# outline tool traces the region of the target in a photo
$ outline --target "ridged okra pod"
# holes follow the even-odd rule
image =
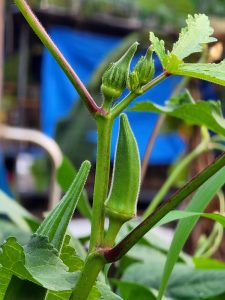
[[[53,210],[45,219],[41,224],[35,233],[35,234],[48,237],[49,240],[54,246],[57,250],[60,250],[69,224],[82,192],[88,175],[90,170],[90,166],[91,166],[89,161],[84,161],[81,166],[76,176],[69,189],[57,206]]]
[[[120,126],[116,152],[114,163],[112,181],[110,191],[107,199],[105,203],[105,207],[106,213],[109,218],[109,231],[116,231],[118,232],[123,223],[133,218],[136,214],[137,206],[137,202],[140,186],[140,160],[139,153],[136,141],[128,120],[127,116],[123,113],[120,117]],[[115,232],[111,234],[116,236]]]

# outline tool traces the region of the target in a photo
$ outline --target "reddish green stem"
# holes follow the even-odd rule
[[[84,102],[91,114],[98,113],[102,115],[106,115],[102,108],[98,107],[98,106],[82,82],[74,70],[68,62],[55,44],[50,37],[37,18],[32,11],[30,7],[25,0],[15,0],[15,3],[33,30],[45,46],[50,52],[56,60],[63,70],[68,78],[76,89],[79,95]]]
[[[107,262],[113,262],[118,260],[130,250],[148,231],[170,211],[176,207],[179,204],[188,196],[204,183],[208,179],[212,176],[223,167],[225,166],[225,154],[223,154],[205,169],[180,189],[164,204],[159,207],[156,211],[151,214],[145,219],[135,228],[117,245],[113,248],[109,250],[105,250],[104,255]]]

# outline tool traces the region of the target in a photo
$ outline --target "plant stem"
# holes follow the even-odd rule
[[[149,162],[149,158],[152,151],[155,140],[163,123],[165,119],[165,114],[161,114],[158,118],[152,133],[151,134],[149,139],[147,145],[144,155],[143,162],[142,160],[141,175],[141,183],[143,183],[146,173]]]
[[[137,99],[137,95],[133,92],[131,92],[122,100],[114,107],[112,108],[111,112],[111,116],[114,118],[120,114],[136,97]],[[169,76],[170,74],[165,71],[152,80],[144,86],[142,88],[143,93],[144,93],[151,88],[156,85],[163,80]]]
[[[104,247],[112,247],[114,245],[116,237],[117,237],[118,233],[120,230],[124,222],[118,222],[118,219],[115,219],[111,217],[109,221],[109,226],[107,232],[105,236],[104,243]]]
[[[72,295],[70,299],[73,300],[85,300],[87,299],[90,292],[95,283],[97,277],[99,273],[102,269],[105,263],[104,257],[96,253],[93,253],[88,256],[83,269],[82,270],[75,287]]]
[[[150,204],[143,215],[144,218],[155,210],[155,209],[166,195],[174,182],[184,168],[194,159],[202,153],[208,149],[208,141],[203,140],[195,149],[183,158],[175,168],[171,174],[164,183],[156,195],[152,200]]]
[[[97,113],[104,115],[105,112],[98,106],[82,82],[76,73],[68,62],[55,44],[50,37],[39,21],[32,11],[30,7],[25,0],[15,0],[15,3],[33,30],[45,46],[50,52],[56,60],[63,70],[68,78],[71,82],[77,91],[79,95],[84,102],[91,114]]]
[[[93,199],[92,218],[92,222],[89,253],[93,251],[102,244],[104,236],[104,221],[105,217],[104,208],[104,203],[107,197],[108,189],[109,178],[110,166],[110,158],[111,136],[113,120],[111,119],[104,118],[100,116],[96,119],[97,123],[98,134],[97,153],[96,167],[95,182]]]
[[[225,166],[225,153],[222,155],[206,168],[180,189],[162,205],[145,219],[135,228],[117,245],[113,249],[103,251],[103,253],[107,262],[113,262],[118,260],[130,250],[150,229],[170,211],[176,207],[179,204],[187,197],[218,171]]]

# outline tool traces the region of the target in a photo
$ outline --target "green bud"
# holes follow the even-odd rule
[[[37,235],[46,236],[56,249],[60,250],[63,243],[64,238],[66,234],[67,228],[71,219],[80,197],[90,170],[90,161],[84,161],[81,166],[76,176],[69,189],[65,195],[59,203],[53,210],[45,219],[41,224],[35,233]]]
[[[138,149],[136,141],[128,120],[127,116],[123,113],[120,118],[120,125],[116,154],[114,162],[113,175],[110,192],[105,204],[106,212],[109,217],[110,221],[117,222],[121,224],[131,219],[136,215],[137,203],[138,196],[140,187],[140,161]]]
[[[114,100],[118,98],[126,87],[127,81],[128,76],[130,67],[130,63],[136,51],[138,44],[136,41],[117,62],[110,64],[109,68],[107,69],[103,75],[102,80],[101,90],[103,94],[105,102],[111,103]]]
[[[134,71],[130,73],[128,78],[127,85],[128,89],[133,92],[135,92],[137,94],[141,94],[142,92],[140,88],[140,84],[137,71]]]
[[[141,88],[141,87],[147,83],[153,78],[155,70],[154,69],[154,62],[152,58],[152,52],[150,48],[151,47],[149,47],[145,56],[142,56],[137,63],[132,73],[130,73],[128,81],[128,89],[129,89],[133,92],[140,94],[142,93]]]

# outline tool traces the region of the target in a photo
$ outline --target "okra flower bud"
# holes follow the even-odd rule
[[[117,62],[111,64],[108,69],[107,69],[103,75],[102,80],[101,90],[103,94],[105,102],[110,103],[121,95],[123,91],[126,87],[128,75],[129,73],[130,63],[136,51],[138,44],[136,41]]]
[[[123,113],[120,118],[120,126],[115,159],[114,162],[113,175],[110,192],[105,204],[106,212],[109,217],[110,222],[116,222],[122,224],[127,221],[131,219],[136,215],[137,203],[140,185],[140,161],[138,149],[136,141],[128,120],[127,116]]]
[[[146,53],[146,55],[141,57],[137,63],[134,69],[130,74],[128,80],[128,88],[132,91],[137,93],[141,93],[141,87],[147,83],[153,78],[155,70],[154,66],[154,62],[152,58],[152,52],[150,48],[151,47],[149,47]]]
[[[129,75],[127,83],[127,86],[129,90],[135,92],[135,94],[140,94],[142,93],[139,80],[137,71],[132,71]]]

